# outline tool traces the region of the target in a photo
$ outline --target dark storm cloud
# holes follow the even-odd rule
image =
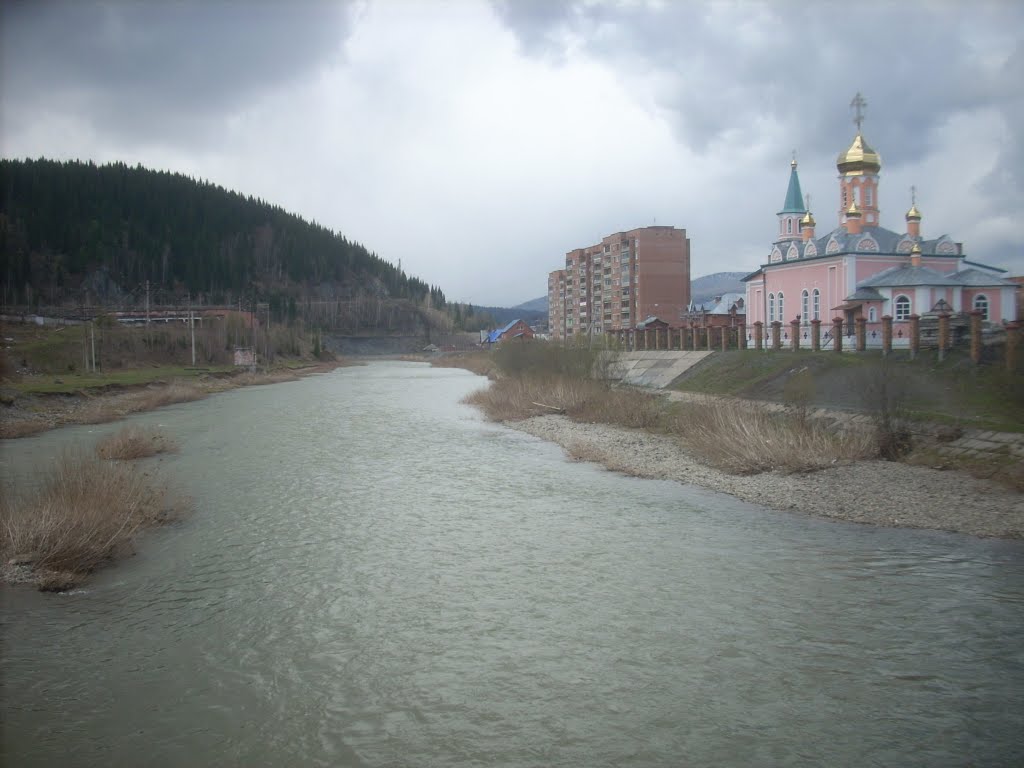
[[[977,4],[967,16],[957,3],[708,3],[559,3],[556,12],[544,10],[546,3],[496,3],[501,18],[514,30],[527,52],[545,46],[580,44],[592,55],[641,80],[650,72],[658,72],[657,105],[669,113],[682,140],[699,151],[725,136],[747,135],[754,140],[766,118],[779,125],[801,151],[835,151],[838,138],[851,133],[847,104],[856,91],[864,92],[870,104],[864,133],[887,154],[912,163],[927,150],[930,133],[954,113],[994,105],[1007,96],[1002,72],[985,66],[986,36],[1024,27],[1024,9],[1010,3]]]
[[[346,33],[347,7],[344,3],[198,2],[4,2],[0,19],[2,82],[6,109],[26,115],[36,110],[72,112],[98,130],[137,140],[184,132],[201,136],[217,119],[251,98],[254,92],[286,84],[313,70],[336,52]]]

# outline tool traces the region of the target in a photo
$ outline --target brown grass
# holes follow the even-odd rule
[[[152,456],[162,453],[177,451],[177,446],[175,442],[154,428],[145,428],[133,425],[122,429],[118,432],[108,436],[100,441],[96,447],[96,453],[100,458],[108,460],[133,460]]]
[[[464,402],[480,407],[488,418],[495,421],[514,421],[545,414],[563,413],[577,421],[605,423],[628,427],[657,428],[664,423],[664,408],[659,397],[638,391],[612,388],[606,382],[567,376],[552,375],[502,378],[465,398]]]
[[[30,436],[46,431],[53,425],[42,419],[17,418],[19,419],[4,419],[0,420],[0,439],[12,439]]]
[[[497,369],[493,357],[488,351],[474,351],[465,353],[447,354],[431,359],[430,364],[434,367],[460,368],[468,370],[479,375],[494,379]]]
[[[758,407],[736,402],[710,398],[705,401],[682,404],[677,413],[673,430],[690,453],[712,466],[733,474],[752,474],[776,470],[789,473],[811,471],[827,467],[839,461],[863,459],[877,457],[877,438],[869,431],[837,431],[826,424],[787,413],[772,413]]]
[[[125,398],[129,412],[149,411],[164,406],[184,402],[190,402],[205,398],[210,393],[193,383],[176,380],[167,385],[151,387],[141,391],[132,393]]]
[[[40,576],[40,588],[67,588],[103,564],[130,549],[133,538],[141,528],[166,521],[173,513],[168,509],[167,490],[128,464],[103,462],[83,452],[65,454],[32,497],[0,500],[0,551],[5,560],[15,555],[24,556]]]

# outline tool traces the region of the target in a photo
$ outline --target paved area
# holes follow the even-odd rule
[[[665,388],[688,369],[711,353],[707,351],[635,351],[619,353],[613,360],[610,367],[610,376],[631,385],[660,389]]]

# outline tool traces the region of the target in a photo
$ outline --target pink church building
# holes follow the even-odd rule
[[[745,277],[747,324],[781,322],[787,334],[794,319],[800,320],[800,344],[809,346],[811,320],[822,320],[822,335],[831,329],[833,317],[844,320],[844,333],[850,333],[857,318],[865,318],[868,344],[881,344],[881,317],[892,316],[894,345],[906,343],[910,315],[931,316],[946,310],[956,316],[978,309],[988,324],[1000,324],[1017,319],[1015,284],[1004,278],[1005,270],[969,261],[961,245],[946,234],[929,239],[922,236],[922,215],[913,201],[905,215],[906,231],[896,232],[881,226],[879,198],[880,156],[866,142],[861,132],[863,99],[855,97],[857,133],[849,147],[838,155],[839,187],[838,226],[820,237],[815,234],[816,221],[802,198],[796,160],[792,161],[788,189],[782,210],[778,214],[779,230],[766,264]]]

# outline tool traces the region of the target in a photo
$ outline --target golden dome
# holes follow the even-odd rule
[[[847,217],[861,217],[862,213],[854,201],[849,208],[846,213]]]
[[[809,209],[801,219],[800,219],[799,223],[801,227],[815,227],[815,221]]]
[[[922,248],[921,250],[920,244],[915,242],[911,250],[912,255],[913,254],[921,254],[922,252]]]
[[[837,160],[837,167],[841,174],[848,175],[858,175],[866,173],[878,173],[881,166],[880,156],[868,146],[859,131],[849,148],[844,152],[840,153]]]
[[[916,204],[913,204],[911,208],[907,212],[905,217],[908,221],[912,219],[920,220],[922,218],[921,214],[916,207]]]

